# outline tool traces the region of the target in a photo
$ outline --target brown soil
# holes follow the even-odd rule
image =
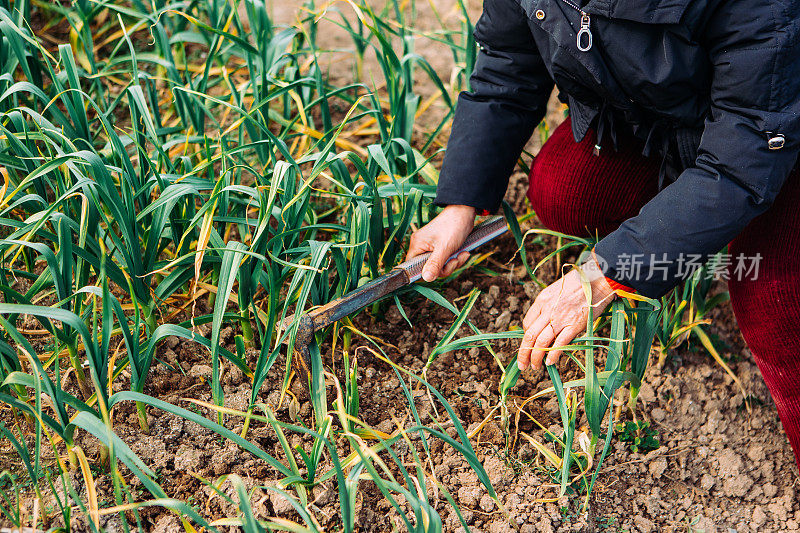
[[[799,529],[798,478],[793,456],[765,384],[737,330],[729,304],[716,310],[711,330],[750,397],[750,413],[736,385],[702,348],[684,344],[657,370],[654,353],[640,396],[638,417],[651,421],[663,446],[649,453],[632,453],[625,443],[616,440],[599,476],[588,514],[581,514],[581,497],[565,497],[557,501],[557,486],[547,474],[546,464],[521,437],[510,443],[497,418],[491,420],[472,442],[501,500],[521,531],[795,531]],[[152,434],[140,433],[132,406],[123,406],[115,415],[115,430],[159,475],[159,481],[170,496],[190,500],[211,519],[235,515],[236,510],[198,481],[236,472],[251,486],[276,483],[275,473],[260,461],[194,424],[151,409]],[[441,292],[452,302],[476,287],[483,293],[470,319],[484,332],[502,331],[519,322],[538,288],[523,276],[512,239],[505,237],[488,247],[495,252],[487,264],[497,275],[474,269],[446,284]],[[414,327],[409,327],[393,302],[378,319],[363,311],[354,321],[357,328],[388,343],[382,348],[395,363],[418,373],[453,319],[452,313],[408,294],[400,302]],[[474,348],[438,356],[426,374],[430,383],[443,393],[468,431],[474,429],[498,403],[500,370],[486,350]],[[512,531],[465,461],[448,446],[432,444],[434,475],[456,498],[472,531]],[[388,434],[409,414],[395,372],[365,349],[356,348],[365,342],[353,340],[358,359],[362,420]],[[190,343],[167,341],[160,358],[183,368],[185,375],[158,364],[145,393],[185,406],[184,397],[210,401],[208,355]],[[390,531],[400,523],[378,491],[365,482],[357,507],[361,531]],[[551,396],[526,404],[526,411],[552,433],[560,433],[559,408]],[[244,410],[251,389],[240,373],[226,366],[225,405]],[[511,409],[551,383],[544,372],[526,371],[509,398]],[[337,529],[335,486],[324,483],[314,491],[323,526]],[[287,503],[275,495],[256,488],[252,501],[261,516],[294,516]],[[272,430],[254,423],[247,437],[277,458],[284,457]],[[259,400],[277,407],[281,377],[279,361],[260,393]],[[169,531],[177,524],[171,516],[155,510],[143,515],[153,531]],[[414,395],[423,424],[447,419],[437,415],[426,394],[419,392]],[[307,394],[296,381],[291,388],[300,401],[299,418],[310,424],[311,406]],[[460,529],[458,519],[441,496],[438,507],[448,532]],[[518,427],[511,424],[511,437],[522,431],[543,442],[545,434],[523,416]],[[493,346],[504,362],[512,358],[514,343],[499,342]],[[323,347],[324,359],[341,370],[341,356]],[[562,361],[562,373],[567,380],[576,370]],[[286,402],[277,410],[282,420],[290,421]],[[240,432],[242,420],[230,419],[227,427]],[[556,276],[554,267],[541,276],[546,281]],[[295,435],[292,444],[308,444],[307,440]]]
[[[556,500],[557,487],[547,473],[545,461],[518,434],[524,432],[543,442],[543,432],[523,415],[518,426],[511,424],[511,441],[497,420],[490,420],[472,442],[513,522],[524,532],[573,531],[800,531],[800,486],[793,456],[767,389],[739,333],[728,303],[715,310],[710,330],[750,397],[750,412],[735,384],[701,347],[684,344],[658,370],[653,359],[640,395],[638,417],[652,421],[663,446],[646,454],[630,452],[626,444],[616,439],[598,479],[588,514],[581,514],[579,496]],[[155,472],[169,497],[188,501],[209,520],[235,515],[237,510],[202,482],[233,472],[242,477],[249,488],[277,483],[276,473],[261,461],[195,424],[150,408],[151,434],[141,434],[132,405],[124,404],[114,409],[114,429]],[[471,319],[484,332],[503,331],[520,322],[538,288],[524,273],[512,239],[506,235],[485,248],[495,253],[483,265],[492,271],[473,269],[444,285],[441,293],[452,302],[477,287],[483,291]],[[390,358],[403,367],[420,373],[430,352],[452,322],[452,313],[408,294],[400,299],[413,327],[409,327],[394,303],[384,307],[381,318],[363,312],[355,318],[356,327],[394,346],[382,346]],[[426,376],[455,409],[464,426],[473,429],[497,406],[500,369],[485,350],[475,348],[441,355],[432,364]],[[162,345],[145,393],[188,408],[187,398],[210,401],[208,352],[192,343],[170,339]],[[446,446],[432,442],[434,475],[455,496],[472,531],[502,532],[512,530],[462,458]],[[391,419],[404,420],[407,405],[394,372],[364,349],[358,351],[362,419],[386,433],[395,429]],[[359,531],[390,531],[399,527],[399,519],[377,489],[364,481],[357,504]],[[315,488],[310,496],[318,519],[331,530],[338,530],[336,487],[330,481]],[[251,500],[257,517],[282,516],[297,519],[287,502],[273,493],[255,487]],[[244,410],[251,388],[240,371],[225,366],[225,406]],[[290,420],[286,401],[279,407],[283,363],[279,359],[259,394],[259,400],[273,406],[282,420]],[[512,392],[511,408],[550,385],[546,372],[526,371]],[[558,434],[560,425],[555,399],[548,397],[528,403],[524,409],[543,426]],[[141,511],[145,530],[163,532],[180,531],[179,521],[161,508]],[[271,428],[253,423],[247,438],[281,460],[284,456]],[[441,73],[449,73],[450,53],[421,40],[418,49]],[[524,211],[525,175],[515,175],[507,197],[519,214]],[[423,393],[414,395],[424,423],[444,419]],[[440,494],[436,508],[441,512],[445,531],[459,531],[459,521]],[[300,401],[299,418],[309,423],[312,410],[304,389],[295,381],[291,389]],[[275,4],[279,19],[292,20],[299,1]],[[511,359],[515,346],[511,341],[493,345],[503,362]],[[101,499],[113,494],[107,475],[96,479]],[[325,360],[341,369],[340,353],[331,354],[329,346],[323,348]],[[555,280],[556,268],[549,264],[540,272],[543,281]],[[225,424],[234,431],[241,431],[241,419],[229,418]],[[106,530],[120,530],[117,517],[104,521]],[[530,255],[540,259],[542,248],[529,244]],[[144,489],[133,480],[134,493],[147,500]],[[222,337],[231,344],[235,331],[228,327]],[[292,444],[308,446],[307,440],[294,434]],[[556,124],[561,113],[554,105],[550,122]],[[569,376],[575,371],[562,361],[562,372]],[[232,496],[231,485],[225,482],[221,489]],[[122,377],[116,390],[124,390],[126,376]],[[473,21],[480,5],[472,1]],[[81,488],[80,475],[73,475],[74,484]],[[92,456],[91,442],[83,444]],[[332,43],[340,43],[332,30]]]
[[[738,330],[729,303],[714,311],[710,330],[750,397],[750,412],[735,384],[702,348],[685,344],[673,353],[662,370],[651,364],[640,396],[639,416],[651,421],[663,446],[646,454],[631,453],[626,444],[617,440],[601,470],[588,515],[581,515],[579,498],[544,503],[558,494],[535,451],[520,439],[509,449],[506,435],[495,420],[489,423],[473,442],[502,502],[522,531],[753,531],[800,531],[800,481],[792,453],[767,389]],[[478,286],[483,294],[470,319],[484,332],[500,331],[520,322],[538,289],[524,274],[512,239],[507,236],[487,247],[495,252],[486,265],[500,275],[471,270],[445,285],[442,292],[452,302]],[[499,368],[485,350],[475,348],[439,356],[426,376],[455,409],[465,427],[475,428],[498,402]],[[413,371],[421,371],[429,353],[453,321],[452,314],[418,298],[405,297],[400,301],[414,328],[408,326],[394,303],[387,308],[382,321],[362,312],[355,321],[357,328],[396,346],[383,348],[394,362]],[[447,446],[433,445],[435,474],[457,499],[472,530],[498,532],[510,529],[463,459]],[[363,350],[359,351],[361,411],[364,421],[387,432],[393,430],[392,417],[403,420],[405,402],[392,369]],[[183,456],[184,474],[172,463],[181,495],[195,494],[200,485],[184,472],[203,467],[207,475],[237,472],[256,483],[263,483],[270,473],[258,474],[254,461],[206,438],[182,439],[174,461]],[[363,531],[388,531],[399,524],[379,492],[366,487],[358,504]],[[449,79],[453,56],[441,45],[420,37],[415,46],[445,80]],[[560,424],[556,400],[546,398],[528,403],[525,409],[541,423],[557,434]],[[550,384],[546,372],[527,371],[512,392],[517,404]],[[519,214],[525,212],[526,175],[514,175],[506,198]],[[349,47],[348,38],[330,24],[319,31],[322,39],[332,49]],[[277,21],[293,22],[299,0],[273,4]],[[231,385],[225,401],[240,406],[249,393],[247,384]],[[456,22],[458,14],[449,0],[437,0],[436,6],[448,22]],[[351,82],[351,72],[336,67],[347,63],[331,53],[331,74]],[[417,2],[417,24],[437,24],[423,2]],[[563,117],[562,108],[553,99],[547,122],[552,129]],[[513,356],[514,342],[498,342],[493,348],[506,361]],[[453,512],[444,510],[445,531],[459,531],[459,522]],[[322,514],[337,513],[324,507],[335,487],[328,486],[319,491]],[[518,429],[542,440],[543,432],[524,420]],[[262,388],[262,398],[275,405],[277,398],[273,383]],[[556,267],[547,264],[539,276],[546,282],[555,279]],[[420,416],[435,416],[429,402],[420,396]],[[287,508],[273,496],[263,503],[274,512]],[[481,2],[472,1],[468,4],[473,23],[480,12]],[[262,440],[267,450],[277,446],[267,430]],[[535,154],[541,144],[536,134],[527,148]],[[370,54],[365,59],[365,73],[377,67]],[[193,397],[209,398],[208,387],[199,387]],[[544,254],[531,244],[528,253],[537,260]],[[299,414],[309,416],[310,404],[303,401]],[[304,398],[301,388],[295,385],[295,392]],[[439,510],[448,507],[441,498]]]
[[[715,310],[711,332],[748,393],[750,412],[735,384],[702,348],[685,344],[673,353],[662,370],[655,367],[655,352],[640,395],[638,417],[651,421],[663,446],[649,453],[632,453],[625,443],[616,440],[598,478],[588,513],[581,513],[582,497],[557,498],[557,488],[542,459],[519,434],[523,432],[543,442],[545,433],[522,415],[519,425],[512,424],[516,407],[551,383],[544,372],[526,371],[508,399],[513,418],[509,434],[494,416],[472,442],[499,496],[520,531],[796,531],[800,529],[797,469],[769,393],[736,327],[729,304]],[[277,483],[276,473],[262,462],[197,425],[150,408],[151,434],[141,434],[132,405],[119,405],[114,414],[115,430],[159,475],[158,481],[170,497],[189,501],[208,519],[235,516],[237,510],[200,482],[235,472],[254,490],[251,500],[258,517],[277,516],[297,518],[285,500],[258,487]],[[484,332],[497,332],[519,323],[538,289],[523,273],[511,237],[503,237],[486,248],[494,253],[484,265],[494,273],[475,268],[444,285],[442,294],[456,303],[477,286],[483,293],[470,318]],[[419,374],[432,348],[453,321],[452,313],[408,294],[400,301],[414,328],[408,326],[394,302],[385,307],[380,318],[363,311],[353,320],[357,328],[388,343],[382,347],[394,362]],[[475,429],[498,403],[499,368],[487,351],[475,348],[440,355],[427,372],[428,381],[445,395],[467,430]],[[145,393],[188,408],[187,397],[210,402],[208,353],[195,345],[172,338],[164,342]],[[513,531],[461,456],[432,439],[432,461],[435,477],[455,496],[472,531]],[[392,420],[408,419],[407,406],[394,371],[363,348],[365,341],[353,339],[358,358],[362,420],[388,434],[396,428]],[[371,483],[364,483],[357,505],[359,530],[382,532],[401,526],[398,517]],[[318,518],[326,528],[339,529],[336,487],[328,481],[312,491]],[[240,371],[225,365],[225,406],[245,410],[251,388]],[[273,406],[282,420],[290,422],[288,402],[279,407],[282,364],[279,360],[259,394],[259,400]],[[561,433],[556,399],[547,397],[528,403],[524,409],[545,428]],[[271,428],[253,423],[247,438],[281,460],[284,456]],[[178,523],[172,515],[156,508],[141,513],[147,531],[177,531]],[[415,392],[416,405],[423,423],[446,420],[423,392]],[[300,399],[299,418],[309,424],[312,416],[308,395],[296,380],[290,389]],[[440,495],[437,507],[448,531],[459,531],[459,520]],[[514,353],[513,341],[496,342],[494,349],[505,363]],[[341,354],[323,346],[323,358],[340,371]],[[527,246],[532,257],[538,259],[552,244]],[[108,479],[101,475],[96,482],[101,495],[111,495]],[[577,376],[575,366],[561,361],[564,379]],[[517,174],[509,198],[524,188],[525,177]],[[544,282],[555,278],[556,269],[550,264],[541,271]],[[228,418],[226,425],[237,433],[242,429],[241,419]],[[310,440],[294,434],[291,443],[309,449]],[[236,331],[227,327],[222,336],[230,344]],[[105,526],[113,530],[117,519],[112,517]],[[221,488],[232,495],[229,483]],[[585,419],[577,425],[586,431]],[[332,466],[326,460],[320,471]]]

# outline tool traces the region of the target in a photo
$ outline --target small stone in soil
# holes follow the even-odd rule
[[[640,532],[644,533],[648,533],[652,531],[654,527],[653,522],[641,516],[636,516],[633,520],[635,525]]]
[[[284,516],[289,513],[293,510],[293,508],[289,501],[280,494],[275,492],[270,491],[270,501],[273,507],[274,512],[278,516]]]
[[[667,467],[667,463],[666,459],[662,457],[656,459],[649,464],[649,471],[651,475],[655,478],[659,478],[666,471]]]
[[[481,509],[485,512],[489,512],[493,510],[495,505],[494,501],[488,494],[484,494],[480,500],[480,505]]]
[[[472,508],[476,506],[481,496],[481,489],[477,486],[461,486],[458,491],[458,499],[460,503],[469,508]]]
[[[197,378],[210,378],[212,374],[212,368],[208,365],[204,365],[198,364],[191,367],[189,371],[189,376]]]
[[[494,326],[497,331],[506,331],[510,325],[511,319],[511,312],[507,309],[501,313],[498,317],[495,322],[495,326]]]

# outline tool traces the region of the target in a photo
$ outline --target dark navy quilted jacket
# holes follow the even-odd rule
[[[680,256],[717,253],[755,217],[769,208],[796,162],[800,145],[800,0],[519,0],[485,0],[483,13],[474,30],[480,49],[470,91],[460,95],[436,195],[437,204],[464,204],[494,212],[498,209],[517,158],[544,113],[554,82],[569,107],[576,142],[592,127],[612,138],[622,125],[646,142],[645,153],[663,155],[663,188],[640,212],[598,243],[595,252],[607,262],[606,275],[648,296],[661,296],[681,280]],[[647,276],[622,267],[630,257],[645,258],[645,266],[656,259],[668,275]]]

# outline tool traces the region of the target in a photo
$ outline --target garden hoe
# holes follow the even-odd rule
[[[371,281],[343,296],[322,306],[310,310],[300,317],[295,339],[292,363],[304,383],[308,385],[311,372],[311,359],[309,347],[315,341],[314,332],[344,318],[349,315],[405,286],[415,282],[421,278],[423,267],[431,253],[426,253],[415,257],[394,267],[390,272]],[[506,232],[508,227],[504,217],[496,215],[475,227],[459,250],[452,255],[451,259],[466,251],[468,252]],[[295,320],[295,314],[286,318],[282,323],[282,331],[291,327]]]

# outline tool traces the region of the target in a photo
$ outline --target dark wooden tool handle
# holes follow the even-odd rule
[[[312,322],[315,330],[324,327],[349,315],[404,286],[419,280],[425,263],[431,254],[426,252],[394,267],[390,272],[371,281],[351,292],[321,307],[311,310],[308,315]],[[448,260],[456,257],[463,252],[472,250],[507,231],[508,227],[504,217],[496,216],[476,226],[466,239],[462,246]]]
[[[372,280],[353,291],[320,307],[311,310],[302,317],[302,324],[306,329],[316,330],[331,324],[355,312],[404,286],[419,280],[425,263],[430,256],[430,252],[415,257],[410,260],[396,266],[388,273]],[[472,250],[507,231],[508,227],[504,217],[496,216],[476,226],[459,249],[448,260],[456,257],[463,252]],[[288,317],[284,323],[287,328],[295,317]]]
[[[307,384],[310,373],[311,363],[307,345],[313,341],[314,332],[335,322],[390,294],[400,288],[420,279],[423,267],[431,253],[426,253],[398,265],[386,274],[370,281],[353,291],[320,307],[315,308],[300,317],[295,344],[296,353],[293,362]],[[496,216],[475,227],[463,244],[449,259],[455,258],[462,252],[472,250],[507,231],[508,228],[504,217]],[[285,318],[282,324],[282,329],[287,329],[294,323],[295,315]]]

